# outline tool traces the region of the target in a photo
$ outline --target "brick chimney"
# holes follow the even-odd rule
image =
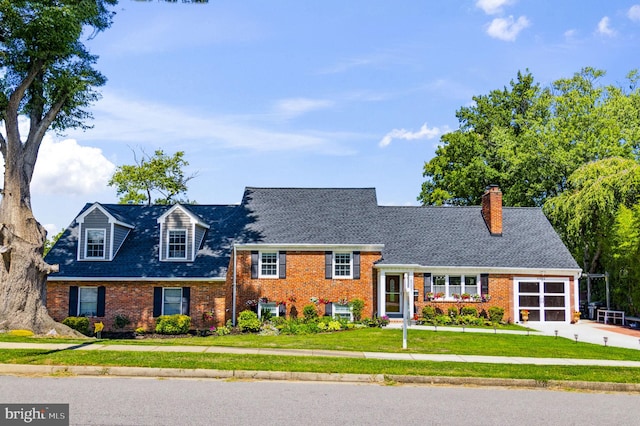
[[[498,185],[491,185],[487,187],[485,192],[482,197],[482,215],[490,233],[493,236],[502,236],[502,193]]]

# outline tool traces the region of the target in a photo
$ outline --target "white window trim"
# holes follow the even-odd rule
[[[279,310],[280,312],[279,305],[275,302],[269,302],[263,303],[259,301],[258,304],[258,309],[257,314],[259,319],[261,319],[262,311],[264,309],[268,309],[271,311],[272,317],[279,317]]]
[[[183,288],[181,287],[163,287],[162,292],[161,314],[165,316],[165,290],[170,289],[170,290],[174,290],[179,289],[180,291],[180,310],[179,314],[184,314],[184,297]]]
[[[353,279],[353,272],[354,267],[353,256],[353,252],[333,252],[332,261],[332,275],[333,279]],[[349,254],[349,261],[350,271],[349,275],[336,275],[336,255],[344,255]]]
[[[96,306],[96,315],[88,316],[86,317],[92,318],[97,316],[98,304],[98,292],[97,287],[93,286],[86,286],[84,287],[79,287],[78,290],[78,297],[77,308],[76,313],[77,311],[78,316],[83,316],[81,311],[82,291],[88,289],[96,289],[96,302],[95,300]]]
[[[430,291],[435,294],[436,292],[434,288],[434,280],[436,276],[445,276],[445,295],[444,300],[451,301],[455,300],[452,295],[450,290],[450,286],[449,277],[452,276],[460,277],[462,290],[460,296],[465,293],[467,293],[472,297],[475,295],[480,295],[480,278],[479,274],[460,274],[452,273],[450,274],[432,274],[431,278],[431,282]],[[476,279],[475,290],[474,292],[469,292],[465,284],[465,277],[473,277]]]
[[[280,265],[279,252],[275,251],[259,251],[258,258],[258,278],[273,279],[278,279],[280,271],[279,268]],[[276,264],[275,262],[276,267],[276,271],[274,275],[269,275],[263,274],[262,270],[263,260],[262,258],[263,254],[275,254]]]
[[[107,251],[106,238],[107,234],[106,229],[102,228],[85,228],[84,249],[84,258],[94,260],[103,259],[101,260],[107,259]],[[103,256],[99,257],[100,256],[88,256],[88,234],[92,231],[98,231],[102,232],[103,236]]]
[[[189,236],[187,228],[168,228],[166,236],[166,260],[171,261],[184,261],[189,259],[188,254],[189,240]],[[170,234],[173,232],[184,232],[185,238],[185,257],[170,257]]]
[[[333,319],[337,316],[344,317],[342,316],[348,315],[351,322],[353,322],[353,309],[351,305],[341,305],[334,302],[331,307],[331,315]],[[346,307],[347,309],[344,308]]]

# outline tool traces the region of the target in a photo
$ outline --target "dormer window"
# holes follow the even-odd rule
[[[86,258],[103,259],[105,258],[105,243],[106,229],[86,229]]]
[[[178,204],[172,206],[156,220],[160,227],[160,236],[159,240],[160,246],[158,252],[160,261],[190,262],[194,261],[201,246],[209,226],[205,223],[185,206]]]
[[[77,257],[78,261],[109,261],[113,260],[124,243],[133,226],[125,222],[120,214],[114,209],[96,203],[89,207],[76,218],[79,227],[78,234]]]
[[[169,230],[168,233],[168,244],[167,242],[168,252],[167,257],[170,259],[185,259],[187,255],[187,231],[183,229],[177,230]]]

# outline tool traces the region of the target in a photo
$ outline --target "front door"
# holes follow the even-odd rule
[[[525,310],[529,311],[528,321],[556,322],[563,322],[567,321],[568,289],[568,283],[563,281],[526,279],[516,282],[516,288],[518,296],[519,313],[517,313],[516,317],[520,316],[521,321],[521,312]]]
[[[399,275],[386,275],[385,290],[385,311],[387,315],[398,315],[402,313],[401,308],[401,284]]]

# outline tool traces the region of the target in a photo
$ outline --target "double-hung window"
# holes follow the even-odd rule
[[[260,252],[260,277],[278,278],[278,252]]]
[[[97,315],[98,295],[98,287],[81,287],[77,290],[79,291],[78,298],[78,316],[94,317]]]
[[[168,238],[167,245],[167,257],[170,259],[186,259],[187,247],[187,234],[186,230],[169,230],[167,237]]]
[[[182,288],[178,287],[174,288],[163,288],[163,302],[162,311],[163,315],[183,314],[183,299]]]
[[[86,258],[105,259],[105,239],[106,231],[103,229],[87,229],[86,234]]]
[[[352,278],[352,253],[334,253],[334,278]]]

